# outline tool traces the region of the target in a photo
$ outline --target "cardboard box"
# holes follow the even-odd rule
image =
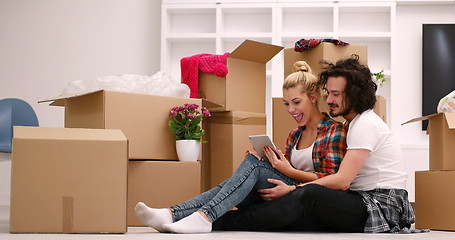
[[[126,138],[120,130],[67,129],[59,128],[20,127],[15,126],[14,131],[12,159],[10,221],[10,232],[15,233],[125,233],[127,229],[127,166],[128,158],[127,153],[128,143]]]
[[[429,121],[427,132],[429,135],[429,170],[455,170],[455,160],[454,156],[455,152],[454,145],[455,147],[455,113],[437,113],[429,115],[412,119],[402,124],[403,125],[408,123],[420,121],[425,120]]]
[[[322,70],[320,65],[320,61],[323,60],[334,63],[338,60],[350,57],[353,53],[359,55],[359,59],[362,64],[367,64],[367,47],[362,45],[353,45],[343,46],[337,45],[330,43],[324,42],[311,49],[302,52],[298,52],[294,51],[294,48],[290,48],[284,49],[284,78],[285,78],[294,71],[292,70],[294,62],[303,60],[307,62],[315,75],[319,75]]]
[[[455,188],[453,183],[455,182],[455,171],[415,171],[415,203],[416,227],[421,229],[448,230],[455,231],[455,205],[453,204],[455,201]]]
[[[143,226],[136,217],[134,209],[137,203],[141,201],[153,208],[164,208],[185,202],[201,193],[201,162],[158,161],[129,161],[128,172],[128,226]]]
[[[384,97],[377,95],[376,98],[376,103],[373,109],[373,110],[383,121],[387,123],[387,119],[386,112],[387,112],[386,107],[386,100]]]
[[[248,137],[251,135],[266,134],[266,115],[261,113],[257,113],[238,111],[229,111],[227,112],[214,112],[207,122],[208,144],[209,151],[203,162],[206,166],[202,168],[208,170],[205,172],[206,186],[205,190],[209,189],[215,186],[231,176],[238,167],[245,157],[245,153],[247,149],[253,149]]]
[[[242,44],[237,47],[227,58],[227,62],[228,74],[224,77],[217,77],[216,75],[199,72],[199,97],[224,106],[212,109],[212,111],[216,111],[237,110],[241,111],[265,113],[266,89],[266,63],[272,59],[275,55],[281,51],[283,47],[268,44],[249,40],[245,40]]]
[[[272,136],[274,144],[283,151],[285,151],[285,146],[286,140],[291,130],[292,130],[298,127],[297,123],[291,115],[287,111],[283,101],[283,98],[279,97],[273,97],[272,100]]]
[[[284,151],[285,147],[286,140],[291,130],[292,130],[298,127],[297,123],[291,115],[287,112],[281,97],[272,98],[272,132],[273,140],[274,144]],[[377,101],[373,111],[381,117],[386,122],[386,106],[385,99],[381,96],[376,96]],[[343,123],[346,120],[340,116],[334,119]]]
[[[173,160],[178,159],[175,147],[175,135],[170,129],[168,125],[170,109],[174,107],[182,105],[185,103],[195,103],[202,106],[202,99],[197,99],[161,96],[101,90],[85,94],[62,96],[41,101],[40,102],[52,101],[51,105],[65,107],[65,127],[70,128],[118,129],[121,129],[129,141],[129,159],[138,159]],[[202,159],[200,154],[198,160]]]

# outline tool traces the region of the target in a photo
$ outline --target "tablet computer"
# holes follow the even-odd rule
[[[279,159],[279,157],[275,146],[271,140],[268,135],[264,134],[265,135],[255,135],[249,136],[250,141],[252,145],[260,157],[264,156],[264,152],[263,149],[265,146],[269,146],[270,147],[274,150]]]

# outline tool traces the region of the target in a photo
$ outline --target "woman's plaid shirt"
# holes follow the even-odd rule
[[[318,125],[317,135],[312,152],[313,163],[315,174],[320,178],[337,172],[340,164],[346,152],[346,140],[347,130],[343,124],[332,119],[324,112],[324,116]],[[305,130],[305,126],[302,126],[291,131],[286,141],[286,147],[285,156],[290,162],[292,149],[294,147],[303,131]]]

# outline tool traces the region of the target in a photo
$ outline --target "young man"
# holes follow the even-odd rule
[[[377,87],[371,78],[371,73],[368,67],[360,64],[357,55],[351,58],[339,61],[335,64],[326,63],[324,70],[320,75],[319,84],[324,87],[328,95],[327,99],[332,117],[341,116],[345,117],[348,129],[347,140],[347,151],[337,173],[297,186],[290,186],[279,182],[275,188],[265,190],[261,192],[266,199],[275,198],[270,201],[229,212],[214,223],[213,229],[235,230],[286,229],[296,230],[354,232],[391,232],[408,231],[414,220],[414,213],[410,205],[405,188],[407,179],[400,148],[386,124],[372,110],[376,101],[375,94]]]

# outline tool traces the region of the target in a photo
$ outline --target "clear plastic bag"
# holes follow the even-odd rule
[[[172,80],[170,76],[164,72],[160,71],[151,76],[147,76],[130,74],[117,75],[111,76],[99,77],[84,81],[85,80],[78,80],[70,82],[62,91],[60,95],[67,95],[85,93],[100,90],[105,90],[126,92],[166,96],[182,97],[189,98],[190,94],[190,90],[188,86],[179,82]]]
[[[455,90],[453,91],[441,99],[438,104],[437,111],[438,113],[449,112],[455,112]]]

